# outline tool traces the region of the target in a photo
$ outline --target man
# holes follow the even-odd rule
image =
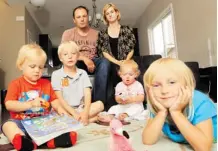
[[[98,101],[96,100],[101,100],[104,104],[105,106],[107,94],[107,82],[110,69],[110,64],[108,60],[103,58],[99,58],[97,54],[96,45],[97,40],[98,36],[98,32],[95,30],[89,27],[88,22],[88,10],[86,7],[82,6],[77,6],[73,11],[73,21],[76,27],[74,27],[65,31],[64,32],[62,36],[62,42],[67,41],[71,41],[69,40],[75,41],[80,48],[80,55],[77,67],[81,68],[85,70],[90,74],[96,73],[95,74],[94,86],[93,93],[93,100]]]

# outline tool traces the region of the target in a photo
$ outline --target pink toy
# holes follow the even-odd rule
[[[109,151],[135,151],[132,147],[128,140],[129,136],[127,132],[122,130],[123,126],[121,122],[119,120],[115,119],[113,119],[110,123],[111,140],[110,145]]]

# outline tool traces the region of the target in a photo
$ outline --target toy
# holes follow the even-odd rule
[[[110,141],[109,151],[135,151],[132,147],[128,139],[129,139],[129,136],[127,132],[122,129],[123,128],[123,124],[118,120],[117,119],[113,119],[110,123],[111,140]]]

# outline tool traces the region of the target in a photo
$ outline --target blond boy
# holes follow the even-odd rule
[[[20,150],[31,150],[36,149],[36,145],[27,135],[27,133],[22,124],[21,120],[40,116],[44,115],[49,114],[50,110],[50,106],[56,111],[60,114],[67,114],[67,112],[63,109],[59,103],[53,90],[50,82],[45,79],[41,79],[42,74],[43,70],[47,57],[44,51],[38,45],[34,44],[29,44],[21,47],[20,51],[19,51],[16,65],[17,65],[18,69],[22,71],[23,75],[20,77],[14,80],[9,84],[7,94],[5,100],[5,105],[8,111],[10,112],[11,118],[2,125],[2,131],[13,145],[15,149]],[[64,136],[59,137],[64,140],[69,133]],[[64,145],[60,147],[64,147]]]
[[[59,46],[58,51],[58,55],[60,60],[63,64],[62,68],[58,70],[53,72],[52,77],[52,82],[53,90],[54,88],[56,94],[64,108],[77,120],[81,121],[86,126],[89,122],[93,122],[98,119],[96,118],[97,114],[103,110],[104,106],[102,102],[101,101],[97,101],[93,103],[91,103],[91,87],[92,89],[91,83],[87,74],[86,71],[83,70],[76,67],[76,64],[79,57],[79,48],[76,44],[76,43],[72,41],[67,41],[69,42],[64,42]]]

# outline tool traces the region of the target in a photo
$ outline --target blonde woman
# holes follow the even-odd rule
[[[97,46],[98,54],[103,57],[107,59],[108,61],[112,63],[111,66],[112,73],[110,77],[109,81],[113,81],[112,85],[114,85],[111,87],[115,87],[117,83],[121,81],[120,77],[117,75],[117,71],[123,60],[127,60],[131,59],[134,53],[134,48],[136,41],[133,32],[132,28],[120,24],[119,22],[121,18],[121,14],[119,10],[114,4],[110,3],[104,6],[103,11],[103,16],[104,22],[107,26],[107,28],[100,31],[98,35]],[[115,104],[111,101],[109,102],[106,103],[110,106]],[[107,92],[112,92],[112,96],[110,100],[114,99],[113,92],[111,91],[110,90]],[[111,94],[108,94],[109,97]]]
[[[213,141],[217,141],[217,114],[216,107],[207,95],[195,90],[195,80],[193,74],[189,68],[181,61],[176,59],[166,58],[162,58],[152,63],[144,75],[144,84],[146,87],[148,107],[151,114],[151,118],[147,122],[142,135],[142,139],[144,144],[153,144],[157,142],[162,130],[165,135],[169,137],[173,141],[181,143],[189,143],[195,150],[200,151],[210,151]]]
[[[128,60],[132,58],[134,51],[135,42],[135,38],[131,27],[120,25],[119,20],[120,22],[121,16],[120,12],[118,9],[114,4],[110,3],[104,6],[103,11],[103,16],[104,22],[107,26],[107,28],[99,32],[97,43],[97,47],[100,54],[101,54],[107,59],[111,62],[119,66],[122,62],[122,60]]]

